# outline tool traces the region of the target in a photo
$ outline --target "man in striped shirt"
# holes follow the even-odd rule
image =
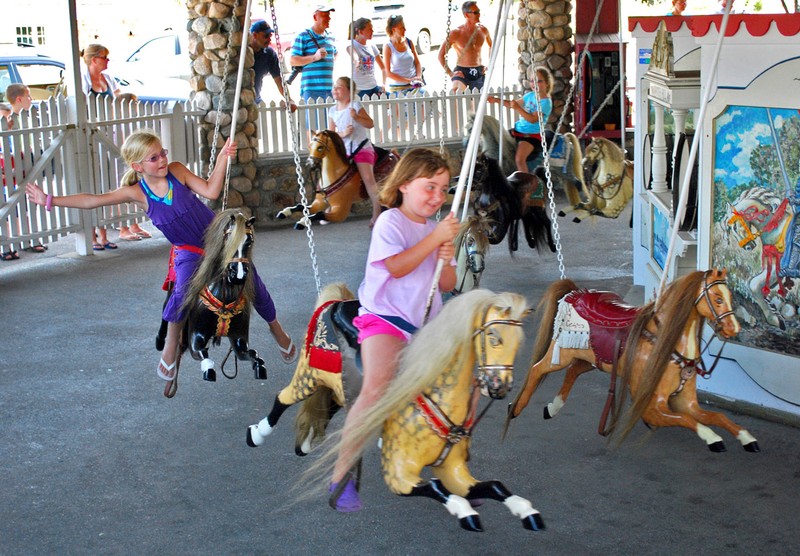
[[[300,95],[305,100],[330,97],[333,84],[333,74],[334,62],[337,52],[334,37],[326,31],[330,24],[331,12],[335,9],[324,5],[319,5],[313,14],[314,23],[311,28],[305,30],[298,35],[294,42],[290,59],[291,67],[303,66]]]

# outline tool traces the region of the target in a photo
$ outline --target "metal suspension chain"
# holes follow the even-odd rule
[[[564,260],[554,196],[554,190],[550,165],[550,154],[545,133],[540,133],[543,152],[543,158],[552,227],[553,239],[556,246],[556,252],[560,277],[562,280],[566,278]],[[533,72],[533,76],[534,90],[537,101],[537,108],[538,120],[540,131],[544,131],[543,111],[542,113],[536,66],[534,62],[535,47],[533,34],[531,33],[528,39],[528,46]],[[562,119],[564,112],[566,111],[562,111]]]
[[[299,153],[299,123],[291,110],[288,85],[281,70],[281,80],[285,96],[284,100],[288,113],[294,163],[303,211],[303,220],[305,227],[317,294],[321,293],[321,283],[310,214],[309,205],[306,195],[306,188]],[[274,0],[270,0],[270,9],[280,67],[284,68],[284,55],[280,43],[279,28],[274,4]]]
[[[443,79],[443,86],[440,99],[442,108],[440,112],[439,124],[440,138],[440,142],[439,146],[440,154],[444,154],[445,148],[444,146],[445,142],[445,118],[446,104],[447,88],[449,80],[447,75],[445,72]],[[452,4],[453,0],[448,0],[447,20],[446,27],[445,44],[440,47],[445,49],[445,67],[446,65],[447,50],[449,47],[449,37],[451,30],[451,24]]]

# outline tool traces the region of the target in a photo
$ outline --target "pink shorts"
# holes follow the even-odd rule
[[[353,323],[359,330],[358,340],[360,344],[368,337],[381,334],[394,336],[405,342],[409,342],[411,338],[410,334],[402,330],[389,322],[374,314],[364,314],[353,319]]]
[[[357,152],[353,158],[354,163],[367,163],[373,165],[377,162],[377,154],[371,146],[363,148]]]

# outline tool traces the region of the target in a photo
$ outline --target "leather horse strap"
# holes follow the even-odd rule
[[[221,301],[206,287],[200,294],[200,299],[206,308],[210,311],[217,314],[218,320],[215,335],[218,337],[226,337],[229,332],[231,319],[241,313],[248,304],[243,292],[238,299],[230,303],[226,304]]]
[[[475,424],[475,418],[480,392],[479,388],[473,383],[472,395],[465,422],[461,425],[454,424],[441,409],[427,396],[421,393],[416,399],[416,404],[428,424],[437,436],[446,441],[440,454],[432,466],[441,465],[450,453],[452,446],[471,436],[471,432]]]
[[[598,427],[598,433],[602,436],[607,436],[611,431],[606,428],[608,417],[611,412],[615,402],[615,398],[617,379],[618,363],[622,341],[621,337],[617,337],[615,341],[614,351],[609,389],[608,394],[600,419]]]

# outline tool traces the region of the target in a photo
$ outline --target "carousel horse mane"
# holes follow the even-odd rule
[[[755,186],[741,192],[739,196],[730,205],[735,206],[744,201],[749,200],[757,201],[769,207],[774,211],[782,202],[782,197],[778,196],[774,191],[761,186]]]
[[[318,297],[315,305],[315,309],[327,302],[335,300],[346,300],[355,299],[355,296],[345,283],[341,282],[327,284],[321,291]]]
[[[503,172],[497,159],[491,157],[484,153],[480,153],[476,159],[476,163],[481,170],[480,175],[476,172],[475,180],[479,183],[480,191],[484,192],[497,199],[504,199],[509,203],[511,211],[511,218],[518,218],[522,213],[522,202],[517,193]]]
[[[522,320],[528,311],[526,299],[521,295],[509,292],[499,294],[483,289],[475,289],[451,299],[444,306],[441,312],[414,335],[412,340],[400,353],[396,375],[382,396],[362,415],[361,420],[351,429],[350,445],[362,447],[347,463],[348,468],[354,465],[372,439],[380,435],[384,423],[389,416],[403,408],[424,390],[433,384],[445,369],[452,366],[468,356],[464,351],[473,349],[472,339],[475,331],[475,320],[494,306],[508,312],[505,318],[512,320]],[[329,437],[332,444],[306,473],[304,479],[316,479],[331,472],[341,446],[341,431]],[[450,349],[442,348],[450,345]]]
[[[184,309],[194,306],[201,292],[210,284],[224,277],[228,263],[235,257],[238,249],[248,232],[247,218],[237,209],[226,209],[217,214],[206,231],[204,237],[204,253],[201,262],[190,283],[184,303]],[[251,302],[254,296],[252,273],[248,271],[243,291],[245,299]],[[232,222],[233,226],[226,235],[226,231]]]
[[[330,130],[322,130],[316,133],[319,136],[327,138],[331,142],[336,153],[339,158],[346,162],[350,160],[345,147],[342,137],[337,132]]]
[[[658,317],[659,331],[646,365],[642,373],[636,398],[632,406],[624,413],[623,409],[626,397],[626,388],[618,398],[616,411],[610,427],[621,444],[639,420],[650,403],[653,394],[674,351],[678,340],[683,336],[686,323],[694,310],[699,290],[705,279],[705,271],[695,271],[674,281],[663,293],[657,303],[654,300],[641,307],[631,327],[626,345],[630,347],[636,346],[641,339],[646,326],[654,317]],[[628,349],[625,357],[620,362],[619,376],[624,380],[632,371],[637,354],[635,349]],[[724,272],[713,271],[724,279]],[[701,328],[705,319],[701,318]]]
[[[469,216],[461,226],[459,231],[453,242],[456,246],[460,245],[467,233],[471,230],[479,252],[486,253],[490,245],[489,241],[490,223],[487,218],[479,215],[474,214]]]

